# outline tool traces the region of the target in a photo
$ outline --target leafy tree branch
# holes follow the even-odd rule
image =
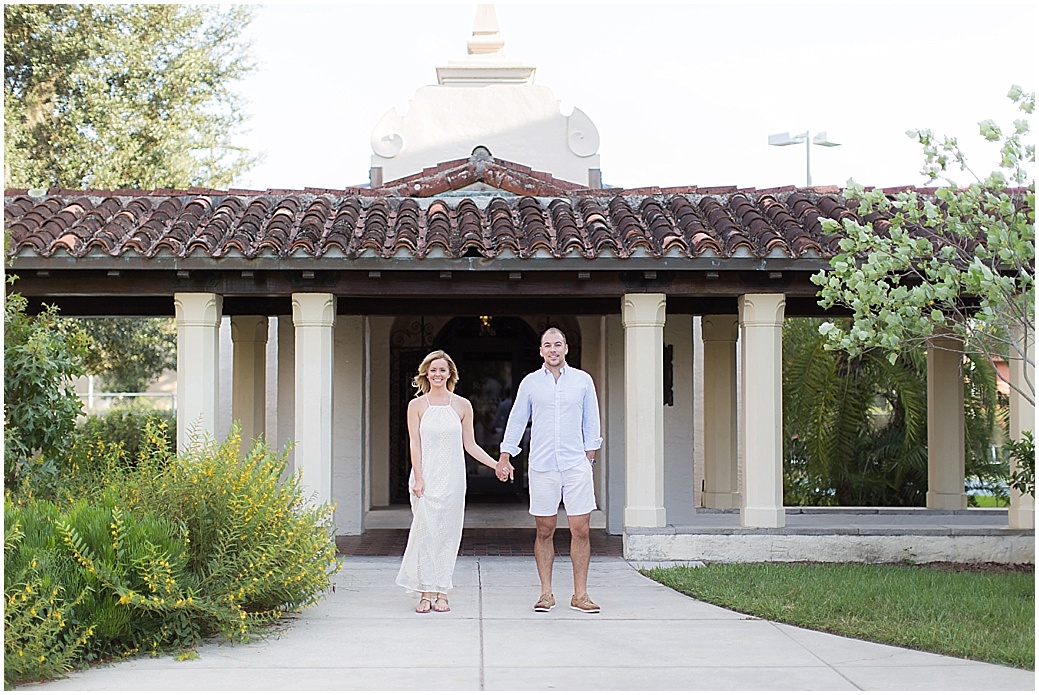
[[[819,327],[831,348],[847,349],[852,355],[871,348],[886,350],[892,362],[899,352],[921,346],[937,334],[946,333],[963,341],[963,352],[984,355],[993,365],[999,360],[1023,360],[1033,371],[1035,362],[1028,347],[1034,342],[1035,185],[1025,166],[1035,163],[1035,146],[1026,140],[1030,129],[1028,118],[1019,118],[1006,130],[989,119],[978,124],[983,138],[999,145],[999,168],[981,179],[970,168],[956,138],[938,138],[929,129],[908,132],[923,147],[925,162],[922,173],[941,184],[931,192],[904,190],[893,195],[850,182],[844,197],[857,202],[857,214],[839,220],[823,219],[824,231],[844,234],[830,268],[812,277],[819,286],[822,307],[846,306],[852,313],[850,325],[826,322]],[[1035,95],[1015,86],[1008,95],[1024,115],[1034,112]],[[1011,384],[1029,403],[1035,404],[1035,388],[1029,377],[1025,384]],[[954,166],[974,179],[961,187],[951,177]]]

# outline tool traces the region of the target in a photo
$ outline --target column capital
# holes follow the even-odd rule
[[[222,311],[222,295],[211,293],[174,293],[175,321],[178,326],[212,326],[220,323]]]
[[[949,328],[943,327],[939,327],[931,336],[927,338],[927,347],[931,349],[948,351],[961,353],[964,352],[964,346],[963,339]]]
[[[622,295],[622,324],[623,328],[646,327],[662,328],[665,322],[666,304],[666,295],[661,293],[634,293]]]
[[[231,334],[233,342],[253,342],[266,343],[268,338],[268,320],[266,316],[240,315],[231,317]]]
[[[739,315],[704,315],[701,319],[701,333],[703,342],[733,342],[738,339],[739,331]]]
[[[744,326],[763,326],[774,327],[783,323],[785,308],[785,294],[777,293],[767,294],[748,294],[740,295],[738,300],[739,308],[740,324]]]
[[[293,324],[297,327],[330,327],[335,324],[336,310],[336,296],[329,293],[292,293]]]

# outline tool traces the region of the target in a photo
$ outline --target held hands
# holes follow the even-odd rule
[[[416,479],[414,484],[412,488],[412,491],[416,498],[420,498],[424,495],[425,487],[426,487],[423,479]]]
[[[514,468],[509,460],[509,455],[503,453],[499,459],[498,463],[495,467],[495,473],[499,481],[503,482],[514,479]]]

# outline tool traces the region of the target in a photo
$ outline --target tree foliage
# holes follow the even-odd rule
[[[844,195],[858,204],[858,219],[850,215],[841,220],[822,220],[825,231],[846,233],[829,269],[814,276],[823,307],[846,306],[853,314],[848,327],[829,321],[819,326],[831,347],[844,349],[854,354],[873,347],[888,351],[891,361],[899,351],[915,348],[939,331],[950,331],[964,341],[964,352],[1023,361],[1034,367],[1025,342],[1034,340],[1035,184],[1025,167],[1035,162],[1035,146],[1024,140],[1030,131],[1028,119],[1020,118],[1006,131],[990,120],[979,123],[982,137],[999,145],[999,168],[982,179],[972,172],[955,137],[939,138],[927,129],[907,133],[923,146],[925,161],[923,172],[932,181],[943,180],[932,196],[909,190],[892,195],[851,182]],[[1015,86],[1008,95],[1025,115],[1033,113],[1035,97]],[[973,182],[961,187],[950,178],[954,166],[973,177]],[[1034,405],[1034,383],[1020,389],[1025,398]]]
[[[102,375],[103,388],[116,392],[141,392],[166,370],[176,368],[176,328],[172,319],[161,318],[139,319],[96,318],[92,319],[74,319],[91,338],[91,349],[86,360],[88,373]]]
[[[71,444],[77,416],[82,412],[82,405],[72,386],[72,379],[84,375],[83,362],[87,347],[87,336],[59,316],[55,307],[47,307],[37,316],[25,314],[26,300],[20,294],[13,293],[6,296],[4,324],[4,376],[5,488],[14,485],[25,475],[54,473]]]
[[[251,8],[239,6],[195,5],[12,4],[4,6],[5,80],[5,185],[9,187],[128,188],[186,188],[192,186],[225,186],[253,162],[247,154],[231,144],[231,136],[240,130],[245,118],[240,97],[231,90],[235,82],[252,69],[241,33],[251,18]]]
[[[819,319],[792,318],[785,320],[783,335],[784,496],[787,505],[898,506],[924,506],[928,487],[926,357],[921,349],[901,351],[892,363],[876,351],[858,352],[827,349],[825,337],[818,332]],[[964,391],[965,401],[966,475],[988,481],[1006,481],[1006,465],[992,454],[1006,420],[1006,404],[1000,401],[994,371],[983,357],[969,359]]]
[[[17,4],[4,6],[5,76],[5,185],[9,187],[58,187],[94,189],[224,187],[256,160],[230,143],[233,135],[241,130],[245,117],[240,97],[231,88],[253,68],[241,34],[251,19],[252,9],[244,6],[188,5]],[[103,377],[106,388],[117,391],[139,391],[175,362],[175,331],[168,319],[85,319],[82,324],[93,341],[87,364],[89,371]]]

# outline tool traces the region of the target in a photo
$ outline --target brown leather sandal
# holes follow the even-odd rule
[[[420,600],[418,604],[415,609],[415,613],[425,614],[430,612],[433,607],[433,601],[429,597],[423,596]],[[426,604],[426,606],[423,610],[423,604]]]
[[[433,603],[433,608],[434,612],[442,613],[451,611],[450,610],[449,602],[446,596],[447,595],[439,594],[435,599]],[[439,608],[438,606],[442,601],[446,608]]]

